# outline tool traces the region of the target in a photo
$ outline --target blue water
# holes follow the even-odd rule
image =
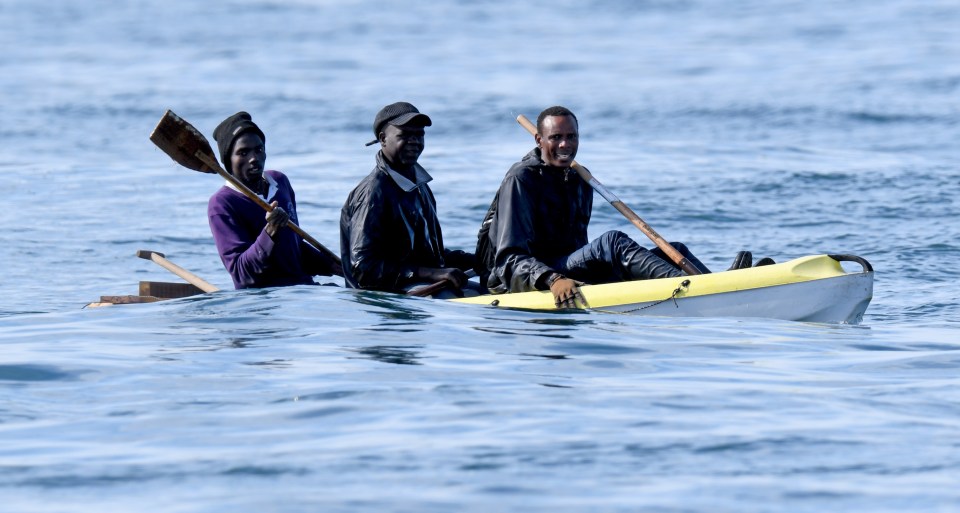
[[[170,511],[481,512],[960,511],[960,364],[958,271],[960,195],[960,5],[954,1],[852,0],[421,2],[267,0],[134,2],[0,1],[0,165],[8,201],[0,237],[0,510],[15,512]],[[779,261],[824,252],[859,254],[876,267],[875,297],[859,327],[746,319],[680,319],[587,313],[512,312],[326,287],[234,292],[147,305],[84,309],[101,295],[135,294],[139,280],[176,281],[176,277],[133,254],[151,248],[224,289],[231,288],[209,236],[204,207],[221,180],[178,167],[146,138],[165,110],[172,109],[208,135],[225,116],[246,109],[267,133],[268,166],[285,171],[297,189],[301,227],[336,250],[339,209],[347,193],[371,169],[370,124],[379,107],[402,98],[433,117],[422,162],[431,172],[448,246],[472,249],[478,224],[505,170],[532,146],[513,118],[561,103],[579,114],[582,137],[579,160],[667,239],[685,241],[711,268],[724,269],[741,248]],[[644,237],[598,197],[591,234],[617,228]]]

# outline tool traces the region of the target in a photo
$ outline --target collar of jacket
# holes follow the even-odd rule
[[[252,191],[268,200],[275,196],[278,191],[278,183],[265,171],[262,175],[263,179],[260,183],[260,187],[256,190]],[[239,192],[241,192],[239,188],[229,181],[225,181],[225,185],[230,188]]]
[[[406,192],[411,192],[420,186],[429,182],[433,179],[420,164],[414,164],[414,176],[416,183],[410,180],[402,174],[390,167],[383,157],[381,153],[377,153],[377,162],[378,168],[386,172],[401,189]]]
[[[571,174],[576,172],[570,167],[560,168],[547,165],[543,160],[541,155],[541,151],[539,147],[536,147],[525,156],[525,159],[531,159],[535,161],[538,170],[541,176],[543,176],[548,173],[562,172],[562,175],[552,175],[555,176],[561,176],[565,182],[569,181]]]

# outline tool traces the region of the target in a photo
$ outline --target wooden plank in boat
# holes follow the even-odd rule
[[[153,296],[127,295],[104,295],[100,297],[100,304],[94,303],[87,306],[102,306],[102,304],[126,304],[149,303],[163,300],[165,298],[160,298]]]
[[[100,301],[98,302],[88,303],[85,308],[99,307],[123,304],[130,304],[151,303],[165,299],[152,296],[122,295],[105,295],[100,297]]]
[[[163,299],[169,299],[187,297],[204,293],[200,288],[188,283],[166,282],[144,281],[139,281],[139,296],[150,296]]]

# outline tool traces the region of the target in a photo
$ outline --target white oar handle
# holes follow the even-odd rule
[[[220,289],[207,282],[196,275],[167,260],[162,253],[148,250],[137,250],[138,257],[150,260],[164,268],[205,292],[215,292]]]

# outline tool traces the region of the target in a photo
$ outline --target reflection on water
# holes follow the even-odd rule
[[[291,360],[287,359],[272,359],[274,360],[266,361],[246,362],[245,365],[261,367],[283,368],[287,368],[292,367],[293,363]]]
[[[380,318],[382,322],[377,323],[364,329],[375,331],[406,332],[415,332],[422,331],[427,323],[433,316],[420,308],[414,307],[417,302],[406,296],[390,293],[367,291],[357,291],[352,299],[359,304],[374,307],[365,311]]]
[[[524,353],[520,353],[519,356],[526,357],[539,358],[557,360],[561,360],[569,358],[567,355],[559,354],[538,354]]]
[[[474,329],[481,332],[494,334],[524,336],[540,336],[550,338],[573,338],[573,334],[561,332],[567,330],[552,330],[525,328],[508,328],[488,326],[476,326]]]
[[[473,329],[480,332],[504,335],[527,336],[531,335],[552,338],[567,339],[572,338],[584,328],[592,326],[596,323],[582,315],[574,317],[567,315],[554,315],[555,312],[550,312],[548,317],[513,317],[508,319],[514,321],[518,320],[522,323],[512,322],[504,322],[509,320],[496,315],[484,320],[488,323],[480,326],[474,326]],[[534,313],[538,315],[544,315],[540,312],[522,311],[526,313]],[[562,313],[562,309],[555,313]]]
[[[225,348],[230,348],[241,349],[248,348],[252,346],[249,342],[253,339],[233,338],[225,341],[220,345]]]
[[[352,348],[344,348],[359,355],[355,357],[348,357],[348,359],[367,359],[379,361],[385,363],[401,365],[422,365],[418,360],[425,358],[421,353],[422,346],[368,346],[370,347]]]
[[[64,371],[57,367],[46,365],[23,364],[21,365],[0,365],[0,381],[15,381],[24,382],[47,381],[59,381],[77,378],[78,374]]]

